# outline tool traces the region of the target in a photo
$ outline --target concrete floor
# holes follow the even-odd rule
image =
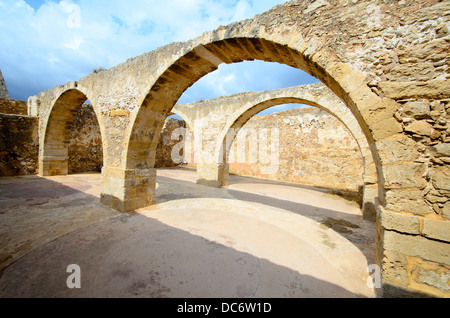
[[[375,224],[362,219],[361,212],[356,204],[316,188],[244,177],[231,176],[229,187],[220,189],[211,188],[195,184],[196,172],[186,169],[164,169],[158,171],[157,205],[137,211],[129,215],[120,214],[100,204],[100,174],[86,174],[45,178],[35,177],[0,178],[0,297],[134,297],[229,298],[356,297],[374,297],[374,291],[367,286],[367,266],[374,263],[375,247]],[[70,274],[66,267],[75,263],[81,268],[81,289],[68,289],[66,282]]]

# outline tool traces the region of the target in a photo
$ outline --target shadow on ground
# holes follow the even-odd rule
[[[6,269],[0,281],[0,297],[129,297],[212,298],[239,298],[346,297],[362,297],[336,285],[286,268],[206,239],[166,225],[141,215],[124,215],[104,221],[65,236],[34,250]],[[66,281],[69,275],[66,271],[69,264],[78,264],[81,269],[81,289],[67,289]]]
[[[21,297],[144,297],[221,298],[266,297],[270,298],[299,297],[364,297],[335,284],[296,271],[219,243],[167,225],[141,214],[122,215],[100,204],[98,196],[92,194],[98,185],[88,178],[73,177],[51,178],[0,178],[0,261],[4,269],[0,278],[0,297],[10,298]],[[159,192],[170,191],[172,196],[158,196],[158,203],[188,198],[220,197],[237,199],[271,206],[314,218],[319,214],[344,218],[349,216],[333,211],[318,210],[314,207],[228,189],[213,189],[165,177],[158,177]],[[82,289],[68,289],[66,283],[69,274],[66,270],[70,264],[78,264],[81,269]]]
[[[184,181],[176,180],[172,178],[159,176],[158,183],[160,186],[157,191],[157,204],[173,201],[185,199],[216,198],[231,198],[243,201],[256,203],[284,210],[307,217],[322,224],[336,232],[347,239],[363,253],[367,260],[368,264],[375,264],[374,248],[375,242],[375,231],[372,237],[359,234],[357,230],[361,226],[370,226],[375,230],[373,223],[369,221],[364,221],[361,215],[356,215],[296,202],[247,192],[224,188],[216,189],[205,186],[194,184],[188,181]],[[294,187],[315,190],[313,187],[294,185]],[[270,182],[270,184],[288,186],[286,183]],[[248,178],[239,178],[240,180],[248,182]],[[255,180],[256,183],[265,184],[260,180]],[[198,191],[199,187],[204,191]],[[328,193],[326,190],[322,193]]]

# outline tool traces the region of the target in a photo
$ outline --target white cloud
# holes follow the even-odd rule
[[[34,4],[32,8],[23,0],[1,0],[0,5],[0,65],[12,98],[23,99],[59,84],[85,76],[98,67],[108,68],[118,64],[129,58],[155,49],[160,46],[176,41],[185,41],[200,35],[204,32],[232,22],[252,17],[284,1],[282,0],[183,0],[148,1],[140,0],[92,0],[47,0],[39,7]],[[242,81],[255,73],[255,68],[241,69],[245,76],[239,75],[233,71],[221,71],[206,83],[200,83],[198,91],[194,95],[202,95],[198,99],[209,98],[212,85],[214,94],[231,93],[240,88],[251,88],[251,85],[243,85]]]

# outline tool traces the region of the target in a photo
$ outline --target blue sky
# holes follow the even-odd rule
[[[6,81],[11,98],[25,100],[30,96],[64,83],[84,77],[99,67],[109,68],[125,61],[129,58],[139,55],[175,41],[186,41],[223,25],[253,17],[285,1],[281,0],[140,0],[0,0],[0,68]],[[218,70],[204,77],[185,92],[179,102],[184,103],[244,92],[274,89],[318,82],[318,80],[299,70],[280,64],[255,61],[220,66]]]

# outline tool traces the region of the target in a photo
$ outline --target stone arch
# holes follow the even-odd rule
[[[362,80],[366,76],[359,71],[353,70],[346,64],[334,65],[328,70],[317,61],[309,59],[296,48],[294,44],[298,36],[280,41],[269,40],[265,37],[241,37],[228,35],[225,31],[219,29],[216,33],[208,34],[190,43],[191,48],[183,50],[179,57],[169,64],[153,84],[146,95],[141,98],[141,106],[135,117],[134,124],[129,134],[129,141],[124,163],[125,169],[151,169],[153,164],[152,154],[158,134],[149,131],[144,127],[153,127],[160,131],[162,122],[168,115],[184,91],[205,75],[217,69],[221,63],[235,63],[257,59],[269,62],[277,62],[301,69],[325,82],[347,105],[357,119],[360,126],[367,129],[367,125],[350,93],[356,88],[360,87],[366,94],[365,98],[377,98]],[[350,86],[346,83],[349,77],[353,78],[357,83]],[[329,74],[337,69],[345,69],[345,77],[342,73]],[[373,135],[366,132],[366,138],[373,143]],[[220,40],[214,38],[224,37]],[[339,84],[342,79],[343,84]]]
[[[256,59],[265,61],[282,63],[305,71],[323,82],[343,101],[353,114],[368,140],[379,174],[379,180],[384,180],[378,154],[375,148],[376,135],[369,127],[367,117],[362,115],[361,109],[372,106],[395,101],[382,99],[365,84],[366,74],[354,69],[348,64],[337,62],[335,57],[324,48],[315,46],[313,41],[306,44],[301,34],[281,25],[281,29],[269,31],[262,29],[255,30],[252,21],[244,21],[206,34],[183,45],[178,54],[172,56],[165,66],[159,68],[159,74],[149,87],[148,92],[141,97],[141,106],[134,116],[124,143],[124,151],[121,169],[112,168],[111,175],[116,174],[134,176],[143,175],[142,180],[129,187],[125,187],[118,197],[119,202],[130,202],[125,210],[131,210],[154,203],[153,181],[147,182],[151,179],[155,179],[156,173],[153,169],[158,138],[166,118],[184,91],[205,75],[215,70],[223,63],[234,63]],[[113,206],[122,206],[122,203],[106,203]],[[142,198],[137,193],[143,194]]]
[[[191,116],[188,115],[182,107],[176,107],[179,105],[175,105],[175,106],[172,110],[168,115],[168,117],[173,115],[177,115],[183,119],[181,120],[184,120],[186,124],[186,128],[188,129],[192,129],[190,128],[195,126],[191,119]]]
[[[68,164],[68,160],[69,156],[68,152],[70,139],[71,128],[77,112],[80,108],[87,100],[91,101],[99,125],[102,138],[103,150],[105,155],[106,143],[104,137],[104,125],[101,124],[101,117],[96,106],[88,97],[81,88],[75,87],[71,87],[63,90],[54,100],[49,107],[46,115],[41,118],[40,130],[39,163],[39,175],[44,176],[66,175],[69,173]]]

